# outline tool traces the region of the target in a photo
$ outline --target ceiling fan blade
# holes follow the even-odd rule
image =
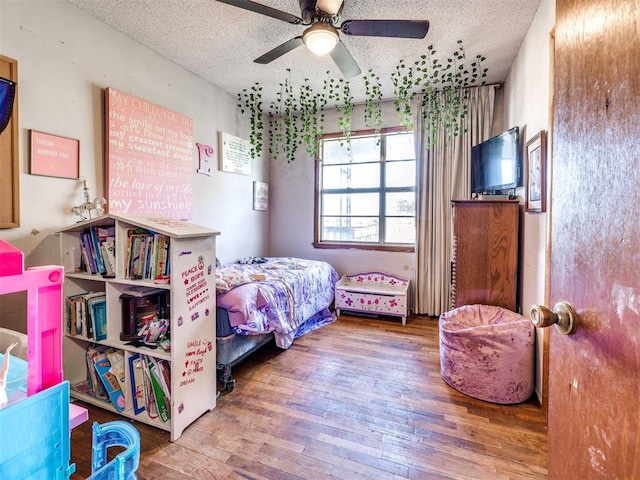
[[[331,56],[343,75],[345,79],[348,79],[356,76],[360,74],[361,70],[346,47],[343,42],[340,41],[330,53]]]
[[[340,31],[348,35],[410,38],[420,39],[425,37],[429,28],[429,21],[407,20],[346,20],[340,27]]]
[[[257,13],[272,17],[293,24],[299,24],[304,23],[302,19],[292,14],[248,0],[217,0],[217,1]]]
[[[273,61],[281,56],[298,47],[302,45],[303,41],[301,36],[291,39],[276,47],[270,51],[258,58],[253,61],[256,63],[263,64],[267,64]]]
[[[343,0],[317,0],[316,8],[329,15],[333,16],[338,14],[343,4]]]

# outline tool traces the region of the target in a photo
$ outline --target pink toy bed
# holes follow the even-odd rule
[[[231,375],[231,368],[257,349],[273,339],[278,347],[288,349],[296,338],[314,329],[335,321],[335,315],[328,309],[333,301],[338,275],[331,265],[325,262],[287,257],[252,258],[243,263],[230,264],[216,268],[217,311],[217,361],[218,375],[228,392],[233,389],[234,381]]]

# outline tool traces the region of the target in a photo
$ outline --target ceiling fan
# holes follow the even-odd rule
[[[292,24],[307,26],[302,35],[292,38],[253,61],[260,64],[267,64],[296,48],[304,44],[309,50],[318,55],[330,55],[346,79],[351,78],[361,73],[359,66],[345,46],[340,40],[339,32],[346,35],[359,36],[394,37],[419,39],[425,37],[429,28],[429,20],[346,20],[339,27],[334,25],[343,6],[343,0],[299,0],[301,13],[299,17],[277,9],[248,0],[217,0],[220,2],[285,21]]]

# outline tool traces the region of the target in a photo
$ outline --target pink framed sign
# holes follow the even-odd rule
[[[79,179],[79,140],[54,135],[32,130],[30,130],[30,174],[75,179]]]

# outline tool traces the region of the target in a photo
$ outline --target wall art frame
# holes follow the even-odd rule
[[[34,130],[29,130],[30,138],[29,144],[30,148],[30,174],[35,175],[72,179],[79,179],[80,152],[80,144],[79,140],[75,139],[42,132]]]
[[[546,165],[547,161],[546,156],[546,133],[543,129],[527,142],[525,148],[525,158],[526,162],[525,167],[526,174],[525,195],[525,210],[528,212],[546,212]]]
[[[253,181],[253,209],[257,211],[267,211],[268,207],[268,183],[259,181]]]

